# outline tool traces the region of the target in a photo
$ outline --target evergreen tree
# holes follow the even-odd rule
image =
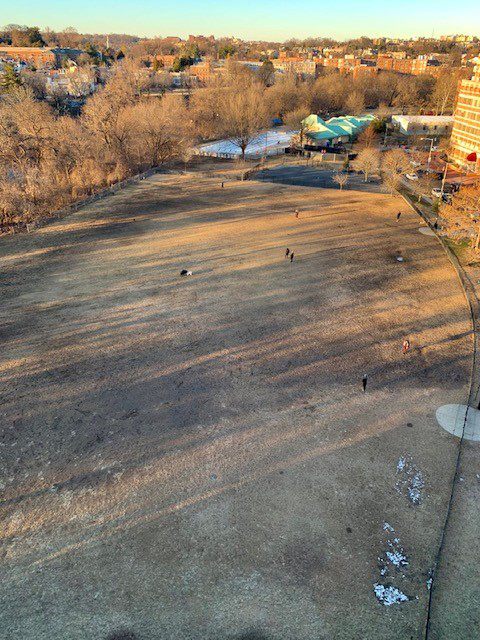
[[[20,75],[15,69],[14,65],[10,63],[6,63],[4,66],[4,74],[1,83],[1,85],[5,91],[10,91],[16,87],[21,86],[22,82]]]

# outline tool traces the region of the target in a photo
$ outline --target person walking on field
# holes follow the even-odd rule
[[[299,211],[297,208],[295,211],[295,217],[298,218],[299,218]]]
[[[366,374],[365,373],[362,379],[363,392],[365,393],[368,379],[368,375]]]
[[[294,252],[291,252],[290,257],[290,262],[293,262],[294,258]]]
[[[401,215],[401,212],[398,212],[396,218],[396,222],[398,223],[400,219]]]
[[[286,248],[285,257],[286,258],[288,257],[290,252],[289,248]]]
[[[410,350],[410,342],[408,339],[404,339],[403,341],[402,348],[402,353],[405,354]]]

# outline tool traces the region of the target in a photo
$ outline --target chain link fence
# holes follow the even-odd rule
[[[137,184],[143,180],[157,173],[162,173],[166,170],[158,168],[153,168],[146,171],[121,181],[115,183],[85,198],[76,201],[46,216],[32,222],[15,225],[10,227],[9,233],[15,233],[26,230],[28,232],[33,231],[65,216],[99,200],[114,194],[132,185]]]

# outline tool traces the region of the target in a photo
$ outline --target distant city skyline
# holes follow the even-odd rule
[[[295,3],[284,0],[266,0],[261,4],[252,0],[246,0],[241,3],[225,3],[218,0],[208,0],[202,3],[192,0],[185,0],[181,6],[159,4],[151,0],[136,4],[126,0],[107,0],[100,5],[96,0],[84,0],[80,6],[53,0],[45,4],[12,7],[11,3],[0,0],[0,12],[3,24],[22,24],[58,30],[71,26],[84,33],[123,33],[142,37],[167,36],[177,35],[184,38],[191,34],[214,35],[218,37],[236,37],[246,40],[284,41],[291,38],[328,37],[338,40],[344,40],[361,36],[399,38],[431,37],[455,33],[480,36],[480,13],[477,0],[460,0],[453,6],[450,0],[432,0],[419,4],[417,0],[406,0],[401,4],[379,6],[378,2],[365,0],[361,3],[347,0],[339,7],[330,3],[305,0]]]

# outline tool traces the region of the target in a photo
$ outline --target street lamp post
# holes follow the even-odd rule
[[[421,138],[421,140],[429,140],[430,142],[430,147],[428,159],[427,163],[428,165],[428,169],[430,168],[431,158],[433,146],[435,139],[433,138],[423,137],[425,138]]]
[[[441,187],[441,198],[443,201],[444,189],[448,168],[448,154],[446,157],[442,180]]]

